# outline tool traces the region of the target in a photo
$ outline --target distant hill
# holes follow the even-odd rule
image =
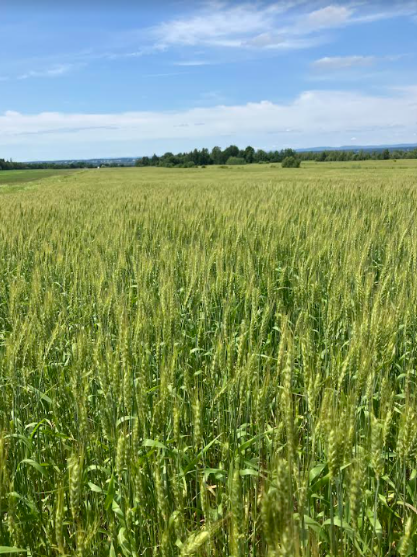
[[[375,146],[365,145],[366,146],[358,145],[352,145],[336,147],[324,146],[308,148],[303,148],[295,149],[295,151],[300,152],[311,152],[334,151],[359,151],[376,152],[381,151],[385,149],[394,150],[399,150],[410,151],[417,148],[417,144],[384,144]]]
[[[104,158],[82,159],[72,159],[52,160],[31,161],[27,164],[52,164],[66,165],[75,164],[80,162],[96,166],[109,165],[134,166],[136,161],[138,157],[123,157],[119,158]]]

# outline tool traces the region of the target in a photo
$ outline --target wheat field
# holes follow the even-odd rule
[[[417,416],[416,393],[417,343],[417,165],[412,161],[305,165],[300,169],[281,169],[279,165],[185,170],[147,169],[99,169],[44,180],[17,191],[9,187],[0,197],[0,553],[32,556],[221,557],[411,556],[417,554]]]

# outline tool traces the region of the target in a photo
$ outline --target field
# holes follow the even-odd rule
[[[417,554],[417,375],[417,164],[413,161],[305,164],[299,169],[281,169],[280,165],[194,169],[97,169],[32,183],[27,189],[8,188],[0,203],[0,552],[32,556],[122,557],[228,557],[409,556]]]
[[[74,170],[62,170],[46,169],[44,170],[22,170],[0,171],[0,194],[6,186],[14,186],[17,184],[25,184],[30,182],[37,181],[54,176],[65,176],[74,173]]]

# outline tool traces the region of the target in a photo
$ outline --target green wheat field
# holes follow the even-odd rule
[[[411,556],[417,554],[417,165],[413,160],[360,163],[304,163],[300,169],[283,169],[278,165],[252,165],[248,167],[177,169],[103,169],[60,174],[27,184],[2,180],[0,195],[0,553],[37,557],[172,557],[177,556],[228,557]]]

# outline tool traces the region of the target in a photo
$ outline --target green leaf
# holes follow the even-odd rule
[[[224,469],[214,468],[206,468],[202,470],[202,472],[204,476],[204,480],[207,481],[207,479],[212,473],[216,479],[219,479],[227,473]]]
[[[244,451],[248,448],[254,443],[258,440],[265,436],[269,432],[263,432],[256,435],[247,441],[241,444],[238,450],[242,452]]]
[[[22,553],[27,553],[27,550],[14,547],[12,547],[0,546],[0,554]]]
[[[150,439],[145,439],[142,444],[142,446],[147,447],[159,448],[167,450],[169,449],[164,445],[158,441]]]
[[[380,502],[381,501],[385,509],[387,510],[395,516],[400,519],[400,517],[388,503],[387,498],[383,495],[382,494],[378,494],[378,498]]]
[[[123,526],[119,531],[118,536],[118,542],[122,551],[125,556],[125,557],[129,557],[132,553],[131,552],[130,545],[127,539],[125,534],[126,530]]]
[[[32,441],[37,431],[42,424],[45,423],[46,419],[43,419],[37,423],[32,432],[30,436],[30,438]]]
[[[118,419],[116,423],[116,427],[118,427],[123,423],[127,421],[136,420],[137,420],[137,416],[127,415],[128,416],[124,416]]]
[[[378,519],[378,518],[372,509],[368,509],[366,513],[368,519],[372,527],[375,531],[378,536],[382,536],[382,528],[381,524]]]
[[[304,515],[303,519],[306,527],[312,530],[321,538],[323,538],[327,540],[327,537],[326,532],[319,523],[309,516],[308,515]]]
[[[342,523],[339,517],[334,517],[333,521],[333,525],[343,529],[344,530],[348,533],[352,535],[354,534],[354,530],[348,525],[347,521],[343,522]],[[331,520],[329,519],[323,523],[323,526],[331,526],[332,524]]]
[[[42,400],[43,400],[49,404],[52,405],[52,401],[51,398],[44,393],[38,389],[31,385],[26,386],[27,390],[37,394],[40,398]]]
[[[107,492],[107,493],[104,506],[105,506],[105,510],[109,510],[113,501],[113,500],[115,493],[115,483],[114,476],[112,476],[109,485]]]
[[[310,470],[309,475],[309,479],[310,483],[313,483],[320,475],[326,467],[326,464],[319,464]]]
[[[22,441],[28,449],[30,451],[32,451],[32,445],[30,439],[22,434],[11,434],[4,437],[7,438],[16,438]]]
[[[248,468],[239,471],[240,476],[247,476],[249,475],[258,477],[260,475],[258,470]]]
[[[102,488],[101,488],[95,484],[91,482],[88,482],[89,488],[90,486],[91,491],[99,493],[103,493],[103,492]]]
[[[191,471],[201,458],[209,449],[213,444],[217,441],[221,434],[220,434],[209,443],[200,451],[195,459],[185,468],[184,473],[186,474]]]
[[[328,484],[330,480],[330,475],[328,472],[326,475],[318,479],[314,484],[310,486],[311,491],[314,492],[318,492],[322,487],[324,485]]]
[[[38,471],[43,475],[47,474],[46,473],[45,468],[43,467],[37,462],[32,459],[23,459],[20,464],[26,463],[27,464],[28,464],[34,468]]]
[[[113,500],[112,503],[112,509],[115,514],[123,521],[125,521],[125,517],[123,512],[121,508],[115,500]]]

